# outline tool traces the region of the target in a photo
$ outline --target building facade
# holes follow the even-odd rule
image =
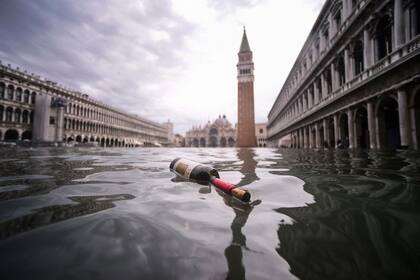
[[[267,145],[267,123],[256,123],[255,126],[255,131],[257,142],[257,147],[266,147]]]
[[[186,147],[232,147],[236,146],[236,129],[232,125],[227,119],[226,116],[219,116],[215,121],[211,123],[210,121],[203,127],[193,127],[190,131],[186,132],[185,143]]]
[[[253,54],[250,48],[245,29],[244,30],[240,48],[238,55],[237,73],[238,85],[238,120],[237,147],[255,147],[256,145],[255,125],[254,102],[254,71]]]
[[[129,147],[155,145],[159,146],[163,142],[167,142],[167,129],[160,124],[135,115],[126,113],[101,102],[91,98],[86,94],[64,88],[55,83],[18,69],[14,69],[9,65],[4,65],[0,63],[0,141],[17,141],[21,140],[45,142],[72,142],[87,143],[94,142],[101,146],[125,146]]]
[[[332,147],[380,149],[387,148],[408,148],[419,149],[420,137],[420,2],[413,0],[327,0],[268,116],[268,137],[270,145],[277,146],[281,138],[288,135],[291,139],[291,146],[297,148],[313,148]]]

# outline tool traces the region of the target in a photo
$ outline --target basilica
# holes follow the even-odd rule
[[[187,147],[236,147],[236,129],[227,119],[225,115],[222,116],[219,116],[216,120],[211,123],[210,121],[204,126],[194,127],[186,133],[185,142]]]

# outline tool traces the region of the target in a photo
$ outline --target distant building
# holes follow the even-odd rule
[[[168,120],[168,121],[162,124],[166,129],[167,131],[167,135],[168,143],[173,143],[174,139],[174,133],[173,131],[174,127],[173,123]]]
[[[267,145],[267,127],[266,129],[267,124],[265,123],[259,123],[255,124],[255,131],[257,142],[257,146],[260,147],[266,147]]]
[[[228,120],[224,114],[223,117],[221,116],[212,123],[208,122],[204,127],[194,127],[186,133],[185,142],[187,147],[234,147],[236,144],[236,130]]]
[[[63,142],[96,143],[100,146],[113,147],[157,146],[168,141],[168,130],[162,125],[152,121],[110,106],[79,92],[64,87],[35,75],[18,69],[14,69],[9,65],[3,65],[0,60],[0,141],[17,141],[21,140],[43,142]]]
[[[174,138],[173,143],[175,147],[185,147],[185,139],[182,135],[178,134],[175,134]]]
[[[238,87],[238,124],[237,139],[238,137],[237,146],[240,147],[256,147],[255,123],[254,102],[254,71],[253,54],[250,48],[245,29],[244,30],[240,48],[238,55],[237,73]]]

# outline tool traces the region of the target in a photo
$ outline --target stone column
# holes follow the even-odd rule
[[[371,60],[372,56],[371,51],[371,42],[369,32],[366,28],[363,33],[364,39],[363,38],[364,44],[364,63],[365,69],[369,68],[371,65]]]
[[[400,128],[401,142],[401,146],[406,148],[410,145],[409,128],[408,108],[407,103],[407,94],[405,90],[399,88],[398,93],[398,104],[399,118]]]
[[[335,67],[334,63],[331,63],[331,76],[332,92],[334,92],[338,87]]]
[[[309,106],[308,105],[308,96],[306,91],[303,95],[303,100],[304,110],[307,111]]]
[[[396,49],[400,47],[404,44],[405,39],[404,26],[404,15],[403,11],[402,0],[394,0],[394,29],[395,47]]]
[[[307,93],[308,97],[308,106],[309,110],[311,107],[312,109],[313,103],[312,95],[310,90],[309,89]]]
[[[322,143],[321,144],[323,148],[324,146],[325,141],[329,146],[329,130],[327,126],[327,119],[323,119],[323,126],[324,130],[323,131],[324,139],[324,143]]]
[[[372,102],[367,102],[368,123],[369,137],[370,147],[371,149],[375,149],[376,147],[376,139],[375,122],[375,118],[373,106]]]
[[[318,96],[319,96],[318,89],[316,83],[317,85],[317,80],[316,78],[313,84],[314,98],[314,103],[317,104],[319,103]]]
[[[349,144],[349,148],[351,149],[355,147],[354,142],[355,144],[354,133],[354,126],[353,115],[353,111],[350,109],[348,109],[348,122]]]
[[[312,134],[312,127],[310,124],[308,127],[309,135],[308,133],[309,137],[309,148],[312,148],[310,149],[314,148],[314,146]]]
[[[343,0],[342,3],[342,15],[343,23],[347,18],[349,13],[348,10],[348,6],[347,2],[348,2],[347,0]]]
[[[345,74],[346,82],[349,82],[352,76],[351,65],[349,50],[346,48],[344,51],[344,61],[345,67],[344,65],[345,70]]]
[[[317,122],[315,125],[316,144],[316,148],[320,148],[322,147],[320,141],[320,137],[319,126]]]
[[[335,114],[333,118],[334,122],[334,139],[335,137],[334,142],[335,140],[334,147],[338,148],[337,147],[337,145],[339,138],[340,140],[339,135],[339,131],[338,120],[338,116],[336,115]]]
[[[305,146],[305,131],[303,129],[304,128],[299,129],[300,137],[300,139],[299,148],[303,149]]]
[[[323,72],[321,75],[321,80],[322,93],[321,95],[323,100],[327,95],[326,83],[325,78]]]

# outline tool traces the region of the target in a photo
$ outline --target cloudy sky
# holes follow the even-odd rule
[[[265,122],[269,111],[301,48],[323,4],[323,0],[92,0],[2,0],[0,12],[0,60],[86,93],[93,97],[129,112],[138,114],[159,122],[170,119],[175,125],[175,131],[183,133],[194,125],[204,124],[224,113],[233,124],[237,119],[237,89],[236,72],[237,54],[245,24],[251,48],[254,54],[255,72],[255,109],[257,122]]]

